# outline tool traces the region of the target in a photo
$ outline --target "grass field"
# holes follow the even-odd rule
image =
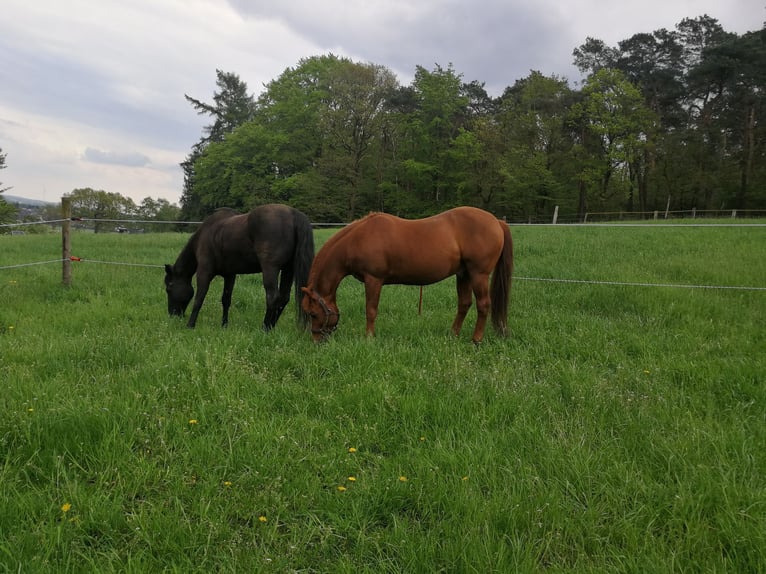
[[[194,331],[167,316],[161,269],[96,263],[86,260],[159,265],[173,260],[185,241],[185,235],[73,235],[72,252],[87,261],[73,264],[73,286],[62,288],[60,264],[0,270],[0,572],[763,572],[766,560],[766,292],[541,282],[537,278],[672,284],[766,286],[766,228],[699,228],[514,227],[516,263],[508,340],[489,331],[481,347],[469,343],[476,312],[471,312],[459,339],[448,334],[455,309],[454,280],[426,287],[420,316],[416,287],[390,286],[383,290],[375,340],[364,339],[363,287],[349,277],[337,295],[343,318],[331,342],[318,346],[294,326],[292,306],[271,334],[260,330],[265,303],[259,275],[239,278],[227,330],[219,328],[221,279],[216,280]],[[55,235],[0,236],[0,266],[59,259],[61,238]],[[317,231],[318,245],[331,233]]]

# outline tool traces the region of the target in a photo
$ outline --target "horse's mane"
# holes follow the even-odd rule
[[[197,267],[197,245],[201,235],[206,229],[220,220],[227,219],[240,213],[228,207],[217,208],[210,216],[205,218],[200,226],[193,233],[179,254],[174,264],[176,271],[185,275],[193,275]]]

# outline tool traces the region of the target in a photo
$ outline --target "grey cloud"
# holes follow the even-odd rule
[[[461,0],[447,0],[417,3],[413,9],[405,3],[369,1],[361,4],[337,4],[336,10],[323,4],[282,3],[277,5],[239,0],[228,0],[230,5],[244,18],[267,18],[279,21],[326,51],[342,50],[343,54],[355,59],[385,65],[400,76],[413,76],[416,65],[430,70],[436,63],[445,68],[449,63],[467,81],[484,82],[489,92],[497,95],[533,70],[572,78],[577,73],[571,63],[571,51],[586,39],[574,36],[570,23],[561,20],[557,15],[529,3],[516,0],[483,0],[468,3]]]
[[[105,151],[88,147],[84,152],[82,157],[87,161],[94,163],[132,167],[142,167],[151,163],[149,158],[142,154],[134,152],[120,153],[122,152]]]

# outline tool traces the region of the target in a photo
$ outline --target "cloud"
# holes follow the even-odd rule
[[[85,150],[82,156],[84,160],[95,163],[113,165],[132,167],[143,167],[151,164],[150,159],[146,156],[137,152],[131,152],[125,153],[99,150],[88,146]]]

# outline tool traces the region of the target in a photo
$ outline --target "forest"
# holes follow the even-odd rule
[[[740,35],[725,31],[715,18],[703,16],[679,22],[674,29],[635,34],[613,46],[591,37],[573,51],[573,61],[584,77],[573,87],[567,79],[534,71],[506,88],[500,97],[490,97],[480,81],[467,82],[452,66],[417,67],[411,85],[401,85],[389,68],[373,63],[360,63],[330,54],[303,59],[270,82],[256,98],[237,74],[219,70],[212,104],[186,95],[187,102],[211,121],[182,164],[184,179],[180,218],[193,221],[224,205],[244,210],[266,202],[285,202],[306,212],[316,222],[350,221],[370,211],[385,211],[405,217],[422,217],[462,204],[477,205],[511,221],[547,221],[555,208],[580,220],[589,212],[629,212],[639,217],[657,210],[766,210],[766,27]]]

